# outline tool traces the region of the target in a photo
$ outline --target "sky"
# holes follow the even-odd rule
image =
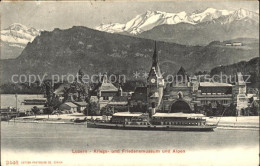
[[[44,2],[39,1],[35,2],[30,1],[24,2],[19,1],[13,2],[0,2],[1,20],[1,29],[7,28],[11,23],[20,23],[29,27],[46,30],[52,30],[55,28],[65,29],[70,28],[73,26],[85,26],[91,28],[93,28],[103,23],[105,24],[110,23],[125,23],[135,17],[136,15],[141,14],[148,10],[154,10],[175,13],[183,11],[190,12],[197,10],[204,10],[209,7],[218,9],[235,10],[241,8],[256,12],[259,10],[259,6],[258,1],[208,1],[159,1],[125,1],[103,1],[99,2],[95,1],[61,2],[62,1]]]

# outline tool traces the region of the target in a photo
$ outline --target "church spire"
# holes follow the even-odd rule
[[[158,77],[162,77],[162,75],[160,71],[159,64],[158,56],[157,49],[157,44],[155,40],[155,46],[153,55],[152,66],[150,72],[150,74],[153,69]]]
[[[158,58],[157,49],[156,42],[155,40],[155,45],[153,57],[153,66],[157,66],[158,62]]]

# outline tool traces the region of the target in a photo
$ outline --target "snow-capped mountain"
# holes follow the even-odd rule
[[[38,30],[34,28],[33,27],[29,28],[23,25],[18,23],[13,23],[15,24],[11,24],[8,28],[1,30],[1,42],[5,42],[9,44],[10,46],[21,47],[19,48],[24,48],[28,42],[32,42],[36,36],[40,35],[41,30]]]
[[[192,13],[190,16],[190,17],[193,21],[195,23],[199,23],[209,21],[213,21],[211,20],[216,19],[222,16],[225,16],[230,15],[234,13],[233,11],[223,10],[219,10],[212,8],[207,8],[206,10],[200,13]]]
[[[158,11],[146,11],[144,14],[138,15],[134,18],[125,24],[114,23],[112,24],[104,24],[97,27],[96,28],[97,30],[104,31],[111,33],[130,32],[128,33],[134,34],[138,34],[144,31],[149,30],[156,26],[164,24],[176,24],[182,22],[193,23],[193,21],[188,16],[186,12],[174,13],[169,13]]]
[[[121,33],[125,32],[136,35],[160,25],[166,24],[168,25],[172,25],[180,23],[197,24],[201,23],[215,20],[224,17],[223,24],[233,21],[245,18],[247,17],[256,21],[259,19],[259,14],[244,9],[240,9],[236,11],[219,10],[212,8],[208,8],[203,11],[196,11],[192,13],[186,13],[185,11],[177,13],[169,13],[158,11],[148,11],[142,14],[137,16],[125,24],[116,23],[108,24],[102,24],[96,27],[97,30],[112,33]]]
[[[247,18],[252,20],[256,22],[259,22],[259,14],[254,12],[243,9],[238,9],[240,10],[237,10],[227,17],[224,23],[228,23],[238,20],[246,19]]]
[[[13,23],[15,24],[12,24],[8,27],[2,30],[1,31],[0,47],[1,51],[1,59],[7,59],[14,58],[18,57],[26,46],[28,42],[32,42],[36,36],[39,36],[42,30],[37,30],[37,29],[32,27],[30,28],[29,28],[24,25],[17,23]]]

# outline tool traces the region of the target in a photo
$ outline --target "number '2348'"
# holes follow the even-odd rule
[[[6,165],[18,165],[18,161],[6,161]]]

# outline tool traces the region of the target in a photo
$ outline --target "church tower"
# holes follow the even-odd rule
[[[152,64],[147,80],[147,94],[148,104],[149,110],[151,110],[153,114],[158,110],[162,100],[164,84],[164,80],[161,73],[159,65],[158,56],[156,45],[156,41],[153,55]]]

